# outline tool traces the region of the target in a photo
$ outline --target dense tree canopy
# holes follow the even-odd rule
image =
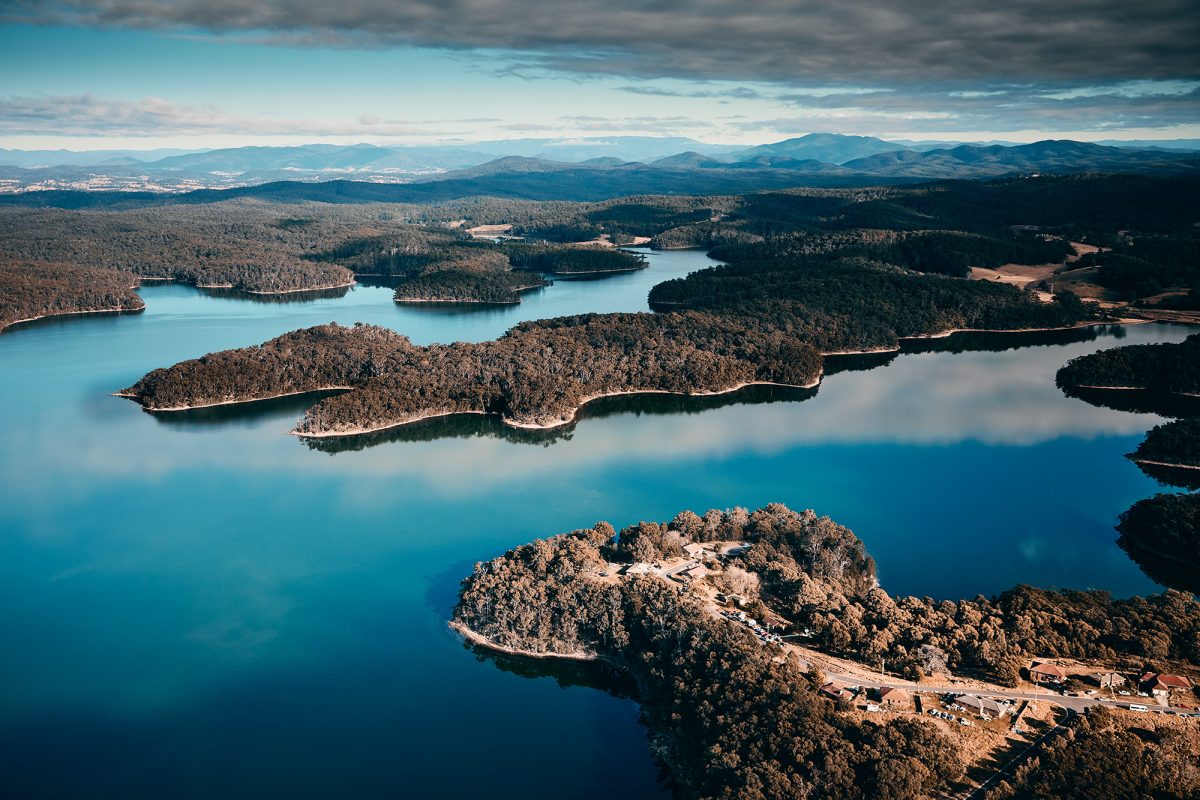
[[[539,653],[594,653],[613,661],[633,673],[655,753],[669,768],[680,797],[790,800],[818,795],[831,800],[861,798],[919,799],[957,776],[961,770],[956,746],[929,724],[915,719],[860,723],[836,712],[832,704],[818,695],[815,676],[801,671],[796,661],[779,659],[741,627],[729,625],[704,613],[696,602],[655,578],[600,581],[607,559],[640,550],[664,552],[693,537],[771,538],[831,568],[837,556],[818,555],[831,546],[832,522],[774,505],[752,513],[710,511],[702,517],[686,513],[665,524],[644,523],[621,532],[617,539],[608,524],[521,546],[490,562],[478,564],[464,584],[454,619],[503,646]]]
[[[1112,712],[1102,708],[1094,708],[1070,721],[1066,735],[1054,738],[1041,746],[1034,757],[1019,767],[1011,781],[1002,781],[987,793],[985,800],[1173,800],[1195,800],[1200,797],[1200,761],[1197,757],[1197,744],[1187,732],[1164,727],[1157,730],[1132,729],[1115,724]]]
[[[1074,359],[1058,371],[1056,378],[1057,384],[1064,389],[1099,388],[1141,389],[1154,392],[1185,394],[1200,393],[1200,334],[1194,334],[1181,343],[1130,345],[1106,350]]]
[[[0,258],[0,330],[18,321],[53,315],[98,311],[134,311],[145,306],[134,292],[135,279],[128,275],[113,271],[65,264],[49,264],[40,262],[10,261]]]

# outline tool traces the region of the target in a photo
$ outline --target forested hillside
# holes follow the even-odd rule
[[[1177,292],[1155,302],[1166,307],[1191,307],[1195,267],[1196,179],[1123,176],[1068,176],[1047,178],[837,189],[790,189],[743,195],[642,195],[590,202],[532,201],[511,197],[464,197],[438,202],[376,203],[369,197],[335,195],[320,203],[283,196],[264,202],[219,192],[149,204],[125,203],[106,210],[0,209],[0,257],[128,271],[136,275],[259,293],[290,292],[350,284],[354,273],[413,279],[446,270],[463,274],[436,282],[445,300],[511,296],[496,289],[510,278],[476,279],[465,274],[499,274],[513,268],[564,274],[612,271],[639,267],[634,256],[611,249],[570,246],[605,234],[615,244],[649,236],[656,247],[704,247],[719,258],[740,263],[785,258],[837,260],[859,258],[928,273],[963,276],[973,267],[1061,262],[1072,250],[1069,241],[1088,242],[1111,249],[1081,258],[1075,268],[1099,265],[1097,281],[1121,295],[1138,298],[1163,288]],[[503,224],[526,242],[501,244],[470,238],[467,228]],[[423,285],[397,294],[402,301],[434,287]]]
[[[18,321],[53,315],[100,311],[134,311],[143,309],[144,304],[134,292],[135,279],[126,274],[112,271],[65,264],[54,264],[32,261],[10,261],[0,258],[0,331]]]
[[[1037,749],[1035,757],[1020,765],[1011,777],[1007,776],[987,791],[983,800],[1128,800],[1133,797],[1151,800],[1194,800],[1200,797],[1200,768],[1196,763],[1197,744],[1186,728],[1174,728],[1162,721],[1154,725],[1119,724],[1115,714],[1105,708],[1093,708],[1068,722],[1066,736],[1054,737]]]

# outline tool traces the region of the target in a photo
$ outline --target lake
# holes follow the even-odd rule
[[[1158,325],[1017,336],[962,336],[916,343],[901,355],[836,360],[819,391],[754,390],[717,398],[616,398],[589,405],[574,428],[527,436],[480,417],[438,421],[321,449],[284,434],[304,408],[295,400],[205,414],[152,416],[111,394],[153,368],[331,320],[385,324],[420,342],[491,339],[520,320],[583,312],[644,310],[650,285],[714,263],[698,251],[651,253],[649,269],[595,280],[560,280],[516,306],[485,308],[396,306],[387,287],[359,286],[341,296],[260,303],[167,284],[144,287],[145,313],[41,322],[0,334],[0,408],[7,420],[0,457],[0,760],[10,797],[395,797],[663,797],[633,701],[602,690],[608,676],[476,655],[446,628],[459,581],[476,563],[533,538],[608,520],[616,525],[671,518],[678,510],[781,502],[832,516],[866,541],[888,591],[945,597],[993,593],[1019,583],[1140,593],[1158,590],[1113,542],[1115,515],[1157,487],[1123,457],[1159,418],[1090,406],[1060,394],[1053,373],[1071,357],[1125,343],[1183,340],[1186,328]]]

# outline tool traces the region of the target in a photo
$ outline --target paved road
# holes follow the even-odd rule
[[[1012,700],[1027,700],[1054,704],[1073,712],[1080,713],[1091,707],[1102,706],[1127,709],[1132,705],[1146,705],[1151,713],[1162,713],[1186,716],[1200,713],[1189,709],[1170,708],[1147,702],[1148,698],[1132,697],[1118,699],[1095,696],[1068,696],[1049,691],[1018,691],[995,687],[973,687],[965,685],[950,685],[942,686],[923,683],[919,684],[886,676],[882,680],[869,674],[865,668],[860,672],[843,672],[820,653],[794,643],[785,641],[783,647],[796,654],[805,664],[818,666],[827,678],[849,685],[870,688],[896,687],[912,691],[961,694],[973,694]],[[709,612],[720,615],[719,609],[712,605]],[[731,623],[737,624],[735,620],[725,618]]]
[[[1199,713],[1188,709],[1168,708],[1149,702],[1149,698],[1127,697],[1119,699],[1096,696],[1066,696],[1052,691],[1019,691],[993,687],[981,688],[962,685],[937,685],[907,681],[886,676],[882,680],[877,676],[871,676],[864,672],[849,673],[840,671],[813,651],[788,643],[787,647],[794,650],[801,659],[821,667],[827,678],[846,684],[874,688],[896,687],[912,691],[963,694],[971,694],[1015,700],[1026,700],[1051,703],[1075,712],[1082,712],[1090,707],[1101,706],[1126,709],[1131,705],[1146,705],[1151,713],[1162,713],[1186,715]]]
[[[1046,702],[1063,707],[1073,712],[1081,712],[1091,707],[1100,706],[1127,708],[1131,705],[1147,705],[1151,713],[1164,713],[1185,715],[1197,713],[1186,709],[1167,708],[1147,703],[1145,698],[1123,698],[1119,700],[1097,697],[1071,697],[1049,692],[1030,692],[988,688],[984,689],[956,686],[941,686],[897,680],[881,681],[847,673],[825,672],[828,678],[844,683],[872,688],[897,687],[912,691],[963,694],[971,694],[1015,700],[1029,700],[1037,702]]]

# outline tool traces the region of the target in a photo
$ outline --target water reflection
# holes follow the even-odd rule
[[[341,389],[300,393],[277,398],[167,412],[144,410],[159,423],[169,427],[187,428],[191,426],[204,427],[223,427],[241,424],[246,425],[268,420],[302,416],[312,406],[326,398],[342,393]]]
[[[1122,536],[1117,543],[1139,567],[1147,577],[1160,585],[1195,594],[1200,596],[1200,565],[1164,556],[1142,547]]]
[[[339,299],[347,295],[352,289],[351,285],[339,287],[289,292],[281,294],[264,294],[245,291],[231,288],[211,287],[196,287],[204,294],[212,298],[225,299],[233,299],[271,305],[296,304],[310,303],[317,300]]]
[[[1101,338],[1124,339],[1129,335],[1129,329],[1125,325],[1097,324],[1082,327],[1060,330],[1016,332],[993,332],[965,331],[944,337],[911,339],[903,341],[902,348],[904,352],[918,353],[927,352],[957,353],[981,351],[1001,352],[1032,347],[1053,347],[1082,342],[1090,342]]]
[[[637,699],[638,695],[636,683],[628,672],[603,661],[589,661],[526,657],[498,652],[465,642],[463,647],[472,652],[478,662],[486,663],[507,673],[528,679],[551,678],[560,688],[583,687],[603,691],[618,698]]]
[[[431,418],[381,431],[359,435],[300,439],[309,449],[330,454],[360,451],[383,444],[425,442],[444,439],[494,438],[510,443],[547,446],[555,442],[571,440],[574,425],[547,429],[523,429],[505,425],[497,416],[482,414],[455,414]]]
[[[1194,417],[1200,415],[1200,398],[1170,393],[1145,390],[1123,390],[1064,387],[1062,392],[1068,397],[1084,401],[1094,407],[1137,413],[1151,413],[1166,417]],[[1160,585],[1179,590],[1200,594],[1200,565],[1185,558],[1196,558],[1194,553],[1184,553],[1182,558],[1177,558],[1146,548],[1123,534],[1117,540],[1118,545],[1136,563],[1146,576]],[[1195,490],[1200,489],[1200,470],[1174,467],[1137,461],[1131,452],[1126,457],[1133,460],[1142,473],[1164,486]]]
[[[623,415],[692,415],[736,405],[757,405],[775,403],[795,403],[815,397],[817,390],[765,385],[751,385],[734,392],[717,395],[636,394],[599,398],[583,406],[572,423],[548,429],[520,428],[505,424],[498,416],[487,414],[457,414],[433,418],[373,433],[350,436],[301,439],[310,449],[329,453],[354,452],[384,444],[403,442],[426,442],[442,439],[493,438],[510,443],[542,446],[571,441],[579,424],[586,420],[596,420]]]
[[[1192,490],[1200,490],[1200,469],[1193,469],[1174,467],[1135,461],[1140,470],[1149,477],[1156,480],[1161,486],[1182,488]]]
[[[1065,387],[1062,391],[1067,396],[1087,403],[1092,406],[1133,413],[1150,414],[1175,418],[1200,416],[1200,398],[1146,390],[1120,390]]]

